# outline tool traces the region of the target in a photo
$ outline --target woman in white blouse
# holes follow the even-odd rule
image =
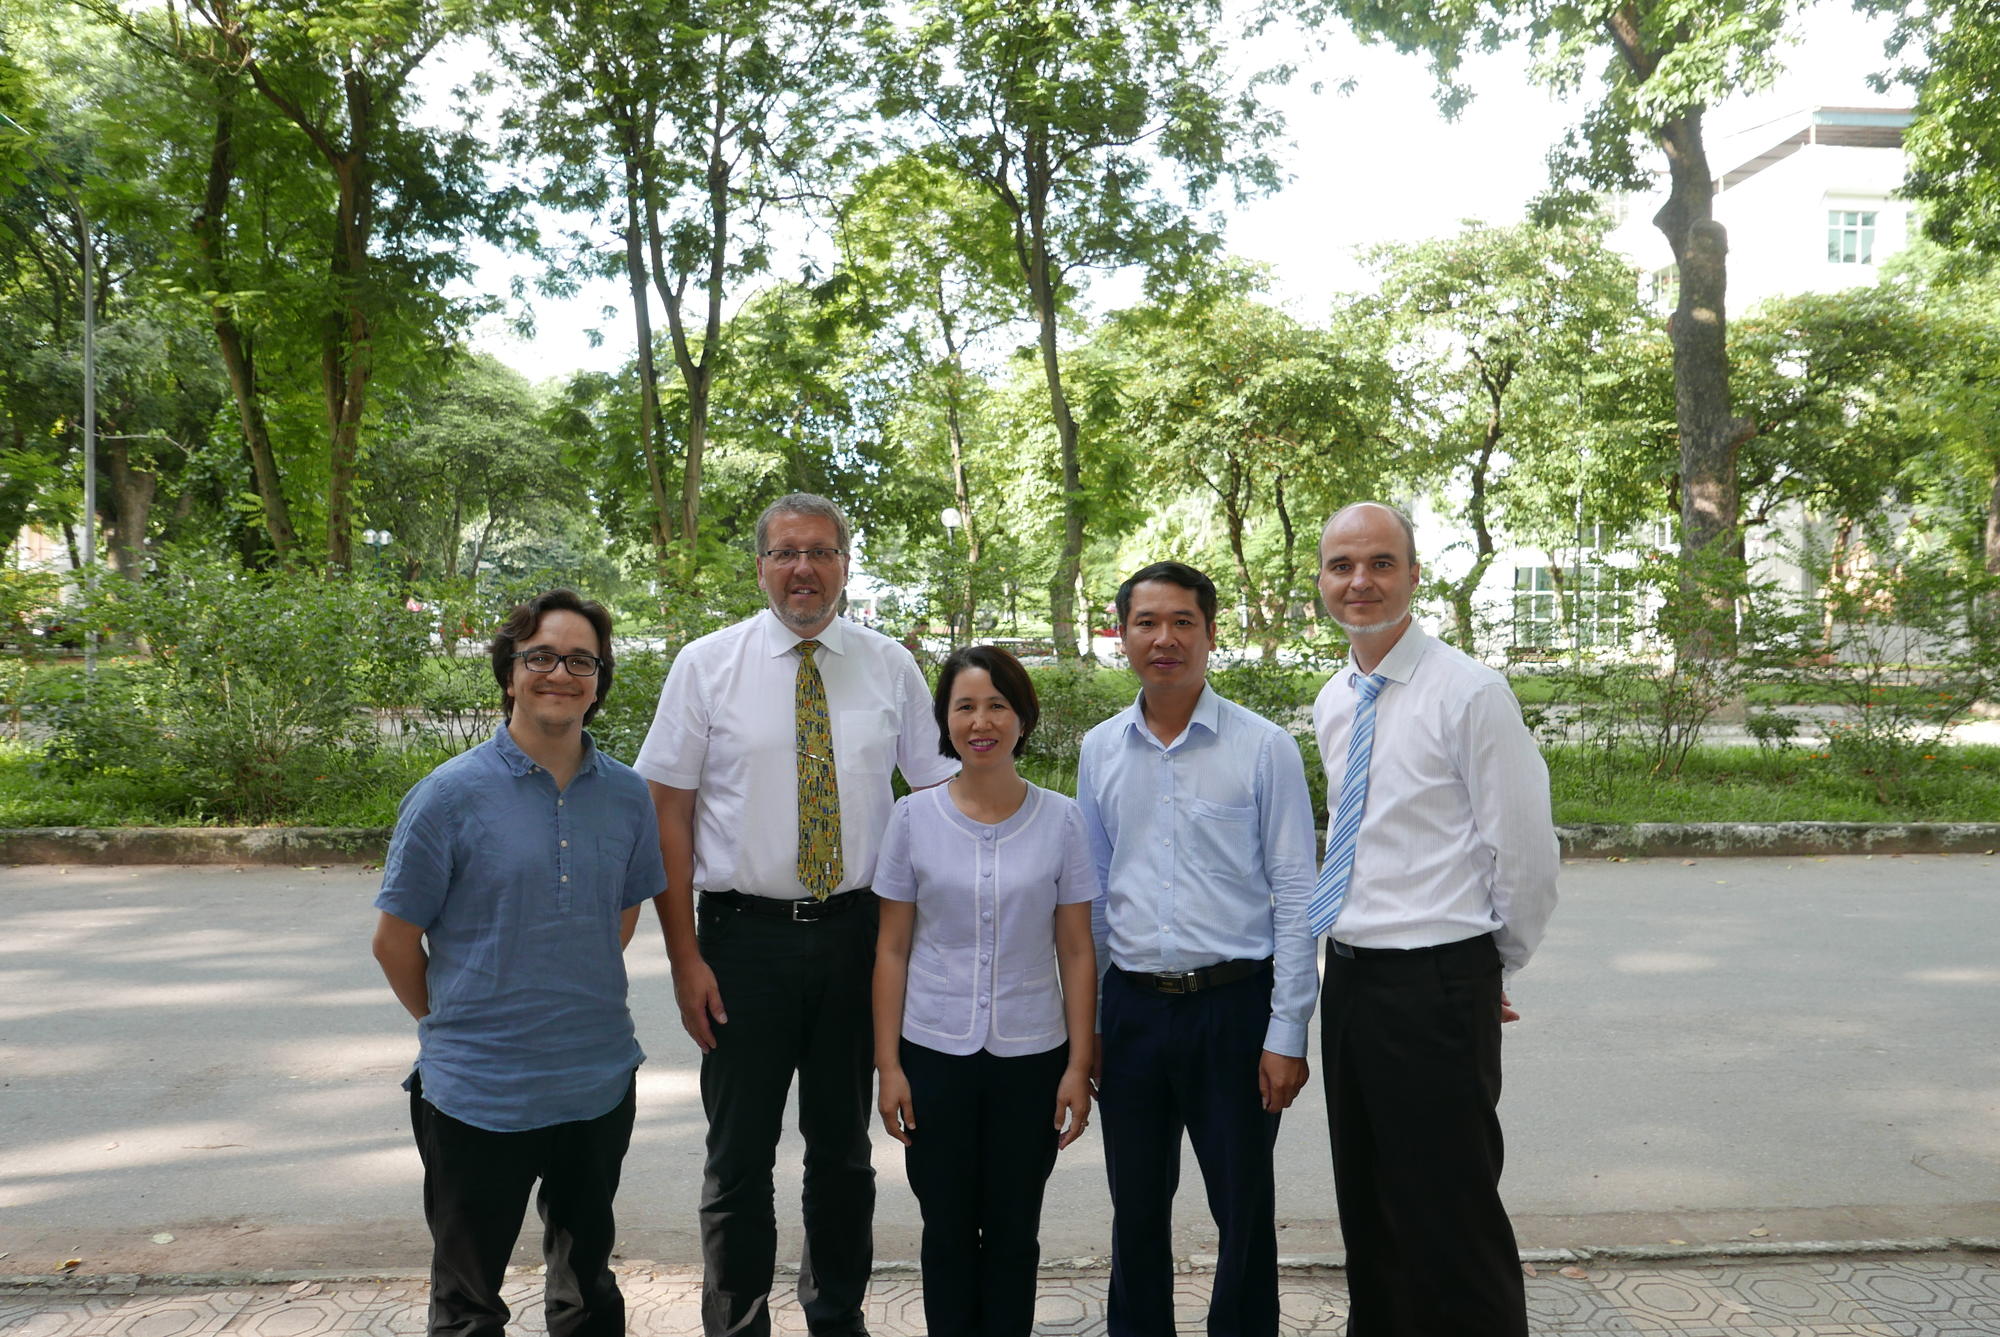
[[[942,752],[963,762],[957,778],[899,801],[884,839],[873,888],[882,900],[873,996],[880,1109],[887,1130],[906,1147],[906,1171],[924,1220],[921,1261],[927,1326],[933,1337],[1023,1337],[1032,1329],[1043,1191],[1059,1150],[1080,1136],[1089,1118],[1096,977],[1089,908],[1098,891],[1094,864],[1074,801],[1026,782],[1014,765],[1039,714],[1033,686],[1018,660],[994,646],[958,650],[943,664],[934,700]]]

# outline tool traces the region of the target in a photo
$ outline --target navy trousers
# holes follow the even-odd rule
[[[1515,1236],[1498,1192],[1504,1148],[1496,1108],[1501,1089],[1498,952],[1489,934],[1436,948],[1342,956],[1328,949],[1322,995],[1323,1063],[1340,1221],[1347,1254],[1351,1337],[1527,1337],[1524,1284]]]
[[[1182,1134],[1192,1143],[1219,1235],[1219,1251],[1207,1324],[1208,1337],[1274,1337],[1278,1324],[1273,1152],[1280,1116],[1262,1110],[1258,1070],[1270,1014],[1271,970],[1268,964],[1258,973],[1212,990],[1164,996],[1132,983],[1114,966],[1105,974],[1102,997],[1103,1070],[1099,1098],[1113,1211],[1113,1267],[1106,1322],[1110,1337],[1170,1337],[1174,1333],[1171,1210],[1179,1179]]]

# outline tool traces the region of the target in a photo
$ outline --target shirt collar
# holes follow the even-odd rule
[[[1203,689],[1190,718],[1189,730],[1198,725],[1212,736],[1218,735],[1222,699],[1208,682],[1204,681]],[[1135,731],[1157,743],[1157,738],[1146,725],[1142,707],[1144,689],[1117,718],[1125,729]],[[1185,732],[1175,740],[1176,746],[1187,736]]]
[[[1430,635],[1413,618],[1408,627],[1389,652],[1375,667],[1374,674],[1394,682],[1406,684],[1412,680],[1421,659],[1432,642]],[[1355,677],[1363,676],[1350,658],[1346,671],[1350,687]]]
[[[759,616],[759,624],[763,632],[765,650],[768,657],[774,658],[792,653],[805,639],[780,619],[774,611],[767,607]],[[835,654],[844,654],[848,623],[844,617],[837,615],[814,639],[820,647]]]
[[[512,737],[505,720],[497,727],[492,741],[495,752],[512,775],[521,776],[532,773],[539,765],[522,750]],[[583,730],[583,755],[577,771],[578,776],[598,770],[599,754],[590,731]]]

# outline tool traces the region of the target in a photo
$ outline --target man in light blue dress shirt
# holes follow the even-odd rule
[[[1183,1130],[1194,1148],[1221,1238],[1207,1328],[1210,1337],[1272,1337],[1278,1326],[1273,1149],[1280,1116],[1307,1079],[1306,1034],[1316,995],[1316,958],[1305,910],[1316,878],[1315,833],[1301,755],[1287,731],[1218,695],[1206,682],[1206,661],[1215,644],[1216,593],[1209,577],[1181,563],[1161,562],[1140,570],[1118,590],[1117,605],[1123,648],[1143,690],[1132,706],[1093,729],[1083,742],[1077,796],[1105,890],[1095,917],[1103,975],[1100,1102],[1113,1207],[1113,1270],[1107,1319],[1110,1337],[1153,1337],[1174,1331],[1171,1219]]]

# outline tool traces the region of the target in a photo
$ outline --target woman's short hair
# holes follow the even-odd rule
[[[1021,731],[1013,749],[1014,756],[1021,756],[1039,717],[1039,705],[1030,675],[1012,654],[996,645],[979,645],[957,649],[942,664],[934,697],[934,713],[939,729],[940,753],[947,758],[958,759],[960,755],[951,743],[949,728],[950,703],[955,680],[962,670],[973,668],[985,671],[1001,696],[1006,699],[1020,722]]]
[[[596,694],[583,719],[586,725],[597,715],[610,689],[613,675],[612,617],[601,603],[585,599],[570,589],[554,589],[515,607],[497,631],[489,648],[494,676],[503,693],[503,716],[510,719],[514,702],[511,692],[514,664],[513,656],[520,643],[531,638],[546,615],[556,610],[578,613],[591,623],[597,635],[600,666],[595,676]]]

